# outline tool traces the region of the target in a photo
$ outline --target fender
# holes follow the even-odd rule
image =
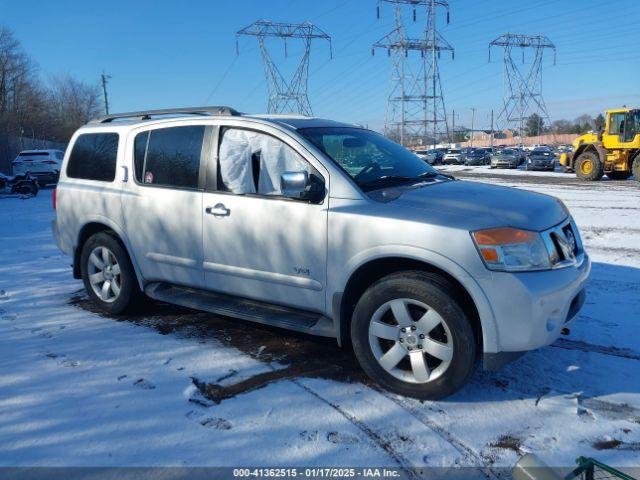
[[[98,223],[106,226],[115,232],[123,243],[133,266],[139,285],[142,290],[144,289],[144,284],[140,269],[130,244],[129,240],[122,227],[108,217],[94,214],[87,217],[86,221],[76,236],[76,241],[74,247],[74,252],[78,247],[80,233],[84,227],[90,223]]]
[[[486,295],[474,277],[460,265],[451,259],[435,251],[418,247],[394,244],[374,247],[360,252],[350,259],[345,266],[344,273],[337,284],[344,287],[357,269],[370,261],[390,257],[400,257],[421,262],[443,270],[462,284],[469,294],[474,302],[479,314],[483,337],[483,352],[488,353],[494,353],[499,351],[498,338],[494,311]],[[335,310],[336,306],[334,304],[332,315],[334,319],[340,318],[340,312]],[[334,288],[333,294],[337,293]]]

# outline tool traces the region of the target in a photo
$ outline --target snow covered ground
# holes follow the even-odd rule
[[[456,176],[525,188],[554,195],[564,200],[576,219],[594,263],[587,302],[567,337],[547,348],[528,354],[497,373],[477,372],[468,386],[446,401],[422,402],[383,393],[368,383],[350,355],[329,342],[161,304],[152,304],[142,313],[115,319],[96,313],[83,292],[81,282],[73,279],[68,259],[57,250],[51,236],[51,191],[45,190],[34,200],[0,199],[0,466],[387,466],[403,468],[452,465],[486,467],[511,466],[524,452],[534,452],[549,464],[570,466],[578,455],[592,456],[610,464],[623,467],[640,466],[640,187],[633,182],[582,183],[561,174],[530,175],[519,172],[451,167]]]

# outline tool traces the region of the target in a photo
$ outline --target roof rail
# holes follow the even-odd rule
[[[168,116],[190,115],[199,116],[214,116],[218,115],[231,116],[241,115],[241,113],[230,107],[224,106],[207,106],[203,107],[181,108],[150,110],[106,115],[90,121],[89,124],[97,124],[110,123],[116,120],[124,119],[149,120],[153,117]]]

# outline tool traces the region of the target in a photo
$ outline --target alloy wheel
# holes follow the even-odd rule
[[[102,301],[109,303],[116,301],[120,294],[121,288],[121,276],[120,267],[115,256],[111,250],[103,246],[99,246],[94,248],[88,258],[88,262],[87,269],[89,281],[93,291],[98,297]]]
[[[449,328],[445,321],[434,309],[419,301],[407,298],[401,298],[386,302],[374,312],[369,325],[369,343],[378,364],[387,372],[400,380],[412,383],[425,383],[433,381],[444,373],[451,363],[454,353],[452,336]]]

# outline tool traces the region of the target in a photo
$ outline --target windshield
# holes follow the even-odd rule
[[[352,127],[316,127],[301,129],[298,131],[342,168],[363,190],[367,191],[401,183],[414,183],[418,180],[437,176],[438,172],[427,163],[408,150],[380,134],[369,130]]]
[[[461,152],[461,150],[459,150],[451,149],[446,152],[449,154],[460,154]]]
[[[514,150],[506,149],[499,152],[499,155],[515,155],[515,151]]]

